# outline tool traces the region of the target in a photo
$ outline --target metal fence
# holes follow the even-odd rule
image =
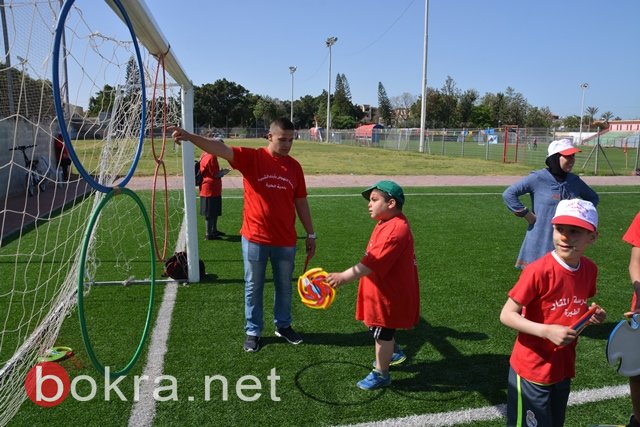
[[[544,167],[544,161],[547,156],[547,147],[551,141],[565,137],[579,141],[575,132],[560,132],[550,129],[505,127],[498,129],[426,129],[424,144],[422,152],[429,155],[482,159],[490,161],[531,165],[533,169]],[[635,174],[639,167],[638,148],[640,135],[636,134],[623,138],[598,138],[597,133],[591,133],[587,140],[585,132],[584,143],[578,145],[583,151],[577,155],[573,172],[600,175],[624,175]],[[413,152],[420,152],[420,129],[395,129],[372,129],[368,135],[358,135],[355,129],[347,130],[331,130],[330,143],[368,148],[374,148]],[[297,130],[297,138],[301,140],[326,142],[326,136],[321,130]]]

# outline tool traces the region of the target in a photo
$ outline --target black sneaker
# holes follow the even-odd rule
[[[246,335],[244,343],[244,350],[247,352],[256,352],[260,350],[260,337],[256,336],[248,335]]]
[[[303,341],[302,337],[289,326],[285,328],[277,328],[275,332],[275,336],[281,337],[285,339],[290,343],[296,345],[302,343]]]

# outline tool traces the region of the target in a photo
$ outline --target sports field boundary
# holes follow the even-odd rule
[[[477,176],[455,175],[396,175],[392,176],[376,175],[305,175],[306,187],[313,188],[367,187],[381,180],[392,180],[405,187],[473,186],[508,186],[523,178],[523,176],[501,176],[495,175]],[[629,186],[640,185],[640,176],[628,176],[584,176],[580,177],[589,185],[614,186]],[[153,177],[133,177],[126,187],[134,190],[153,189]],[[222,180],[223,189],[242,189],[242,177],[226,175]],[[182,176],[167,176],[167,184],[169,189],[182,189]],[[238,174],[234,170],[233,174]]]
[[[143,377],[150,378],[158,378],[163,374],[164,360],[168,347],[167,343],[168,341],[177,293],[178,283],[173,281],[165,285],[163,299],[153,329],[146,364],[143,370]],[[152,426],[153,424],[156,412],[155,401],[153,394],[154,383],[150,381],[144,381],[141,386],[140,399],[136,402],[132,408],[129,420],[128,425],[138,427]]]
[[[430,427],[451,426],[465,424],[480,421],[485,421],[498,420],[506,416],[506,404],[446,412],[419,415],[390,419],[374,422],[368,422],[341,426],[344,427]],[[624,397],[629,395],[629,387],[627,384],[618,386],[609,386],[597,389],[589,389],[571,392],[569,399],[569,406],[576,406],[584,404]]]

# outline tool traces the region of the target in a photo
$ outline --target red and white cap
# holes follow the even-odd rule
[[[558,203],[555,214],[552,220],[552,224],[572,225],[586,229],[590,231],[596,231],[598,224],[598,213],[592,202],[580,199],[571,199],[567,200],[562,200]]]
[[[557,140],[551,142],[548,147],[548,156],[558,153],[562,155],[569,155],[574,154],[582,151],[575,147],[570,139],[561,139]]]

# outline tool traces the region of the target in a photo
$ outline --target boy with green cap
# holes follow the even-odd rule
[[[356,385],[365,390],[371,390],[390,385],[389,367],[391,363],[398,364],[405,360],[405,356],[400,349],[395,346],[395,329],[408,329],[413,327],[419,322],[419,283],[413,236],[407,219],[402,211],[405,200],[404,193],[401,187],[393,181],[381,181],[362,192],[363,197],[369,201],[368,208],[371,218],[377,221],[363,257],[359,263],[340,273],[328,273],[327,282],[335,288],[359,278],[359,284],[356,308],[356,319],[362,320],[374,337],[376,358],[374,370],[366,377]]]

